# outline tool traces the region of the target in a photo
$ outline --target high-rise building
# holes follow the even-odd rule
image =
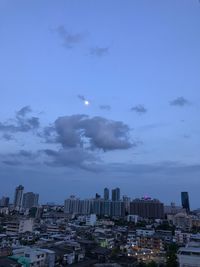
[[[164,217],[164,205],[158,200],[147,198],[143,198],[141,199],[136,199],[131,202],[130,203],[130,214],[133,215],[138,215],[143,218],[159,219]]]
[[[76,198],[75,196],[71,196],[70,198],[65,200],[64,207],[64,212],[68,214],[81,214],[81,208],[82,204],[80,199]]]
[[[95,199],[100,199],[101,198],[101,194],[100,196],[97,192],[95,195]]]
[[[120,201],[120,188],[116,188],[112,190],[112,201]]]
[[[185,212],[190,212],[189,197],[188,192],[181,192],[181,197],[182,207],[187,211]]]
[[[15,210],[18,210],[19,211],[22,205],[22,200],[24,187],[22,185],[18,185],[20,186],[16,187],[15,191],[14,202],[14,206]]]
[[[8,207],[9,203],[9,197],[2,197],[0,200],[0,206],[3,207]]]
[[[109,189],[108,188],[104,188],[104,200],[107,201],[109,200]]]
[[[32,192],[26,192],[28,193],[24,193],[23,198],[23,200],[22,205],[24,209],[31,209],[32,207],[36,207],[38,206],[39,194],[36,194]]]

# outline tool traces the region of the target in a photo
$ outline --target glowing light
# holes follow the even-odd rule
[[[84,100],[84,105],[88,106],[90,103],[88,100]]]

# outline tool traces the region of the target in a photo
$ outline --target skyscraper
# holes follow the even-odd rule
[[[119,201],[120,199],[120,188],[116,188],[112,190],[112,201]]]
[[[38,205],[39,194],[35,194],[32,192],[26,192],[28,193],[24,193],[23,198],[23,200],[22,205],[24,209],[29,209],[33,207],[37,207]]]
[[[109,189],[108,188],[104,188],[104,199],[105,201],[109,200]]]
[[[14,206],[15,210],[18,210],[19,211],[21,207],[22,203],[22,199],[24,187],[22,185],[18,185],[20,186],[16,187],[15,191],[14,202]]]
[[[190,212],[189,197],[188,192],[181,192],[181,197],[182,207],[187,211],[185,212]]]

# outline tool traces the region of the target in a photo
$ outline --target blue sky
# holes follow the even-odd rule
[[[174,200],[178,205],[181,191],[189,191],[193,207],[199,207],[198,191],[200,174],[199,151],[199,142],[200,126],[198,117],[200,106],[200,81],[199,77],[200,63],[200,5],[198,0],[173,0],[167,1],[151,0],[120,0],[71,1],[65,0],[46,1],[32,0],[28,1],[0,0],[0,33],[1,37],[0,62],[1,71],[0,80],[0,143],[1,147],[0,160],[1,194],[13,196],[14,187],[21,183],[25,186],[26,191],[34,191],[40,193],[41,202],[50,201],[61,202],[72,193],[84,198],[92,196],[97,190],[100,194],[105,186],[112,187],[118,186],[122,188],[122,194],[127,194],[134,198],[148,194],[167,203]],[[84,105],[84,99],[89,100],[90,106]]]

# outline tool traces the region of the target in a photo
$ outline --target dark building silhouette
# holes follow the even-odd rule
[[[105,201],[109,200],[109,189],[108,188],[104,188],[104,199]]]
[[[39,195],[32,192],[26,192],[28,193],[24,193],[23,196],[22,207],[25,209],[29,209],[33,207],[37,207],[38,205]]]
[[[20,186],[16,187],[15,191],[14,202],[14,208],[19,211],[22,205],[22,200],[24,187],[22,185],[18,185]]]
[[[133,215],[138,215],[143,218],[159,219],[164,218],[164,205],[159,200],[147,198],[148,199],[143,198],[145,199],[136,199],[131,202],[130,203],[130,214]]]
[[[112,190],[112,201],[120,201],[120,188],[116,188]]]
[[[0,206],[3,207],[8,207],[9,205],[9,197],[2,197],[0,200]]]
[[[182,207],[187,211],[185,212],[190,212],[189,197],[188,192],[181,192],[181,197]]]
[[[97,192],[95,195],[95,199],[100,199],[101,198],[101,194],[100,196]]]

